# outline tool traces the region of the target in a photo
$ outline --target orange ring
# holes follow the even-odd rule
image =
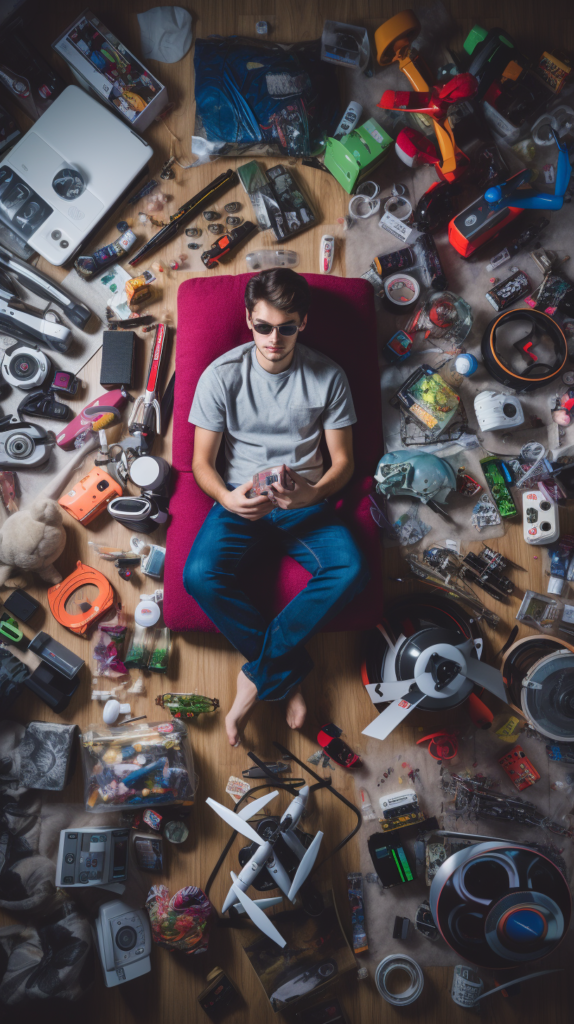
[[[55,619],[62,625],[79,635],[85,635],[90,624],[106,612],[113,605],[114,595],[112,587],[108,580],[102,573],[78,560],[76,569],[60,583],[48,589],[47,595],[50,608]],[[99,593],[88,611],[73,615],[66,611],[65,606],[66,602],[72,593],[81,587],[88,585],[95,585]]]

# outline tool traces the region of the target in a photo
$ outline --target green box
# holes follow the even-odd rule
[[[375,168],[385,159],[394,140],[375,119],[371,118],[362,125],[339,140],[326,138],[325,165],[348,194],[353,194],[358,186],[371,175]]]

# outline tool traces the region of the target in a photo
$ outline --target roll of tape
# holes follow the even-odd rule
[[[411,309],[419,298],[420,292],[420,287],[419,283],[412,275],[401,273],[394,273],[385,279],[383,284],[384,296],[388,304],[393,311],[397,312]]]
[[[380,995],[390,1004],[396,1006],[407,1006],[415,1002],[421,995],[424,985],[424,976],[420,965],[413,959],[405,955],[395,954],[386,957],[378,965],[375,975],[375,983]],[[407,975],[409,982],[408,987],[400,992],[394,992],[390,990],[388,982],[391,974],[400,971]]]
[[[377,198],[369,198],[365,196],[357,194],[352,197],[349,204],[349,216],[354,219],[365,219],[377,213],[380,208],[380,200]]]
[[[390,213],[401,221],[408,221],[412,215],[412,206],[408,199],[401,196],[392,195],[384,202],[384,211]]]
[[[373,199],[379,195],[380,191],[380,187],[375,181],[365,181],[356,190],[356,194],[371,199]]]

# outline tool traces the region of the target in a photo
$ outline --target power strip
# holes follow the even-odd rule
[[[549,501],[541,491],[529,491],[523,494],[523,533],[525,542],[532,545],[548,545],[553,543],[559,538],[560,534],[558,507],[554,502]]]

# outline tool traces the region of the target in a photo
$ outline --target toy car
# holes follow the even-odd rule
[[[327,723],[319,732],[317,736],[317,741],[323,749],[334,762],[342,767],[352,770],[362,767],[362,759],[356,754],[339,738],[342,734],[342,730],[332,723]]]

